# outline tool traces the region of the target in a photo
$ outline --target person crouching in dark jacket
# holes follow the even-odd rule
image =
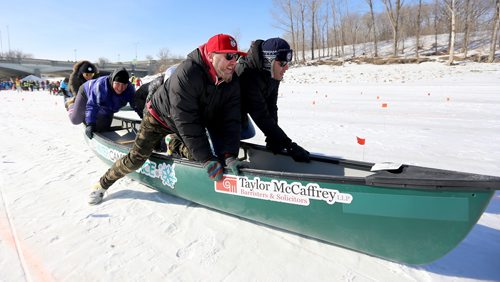
[[[284,39],[278,38],[272,38],[267,40],[257,40],[253,42],[246,57],[241,59],[236,67],[236,71],[239,77],[241,86],[242,124],[243,129],[242,139],[250,138],[254,136],[255,132],[247,114],[249,114],[253,120],[266,137],[266,147],[275,154],[284,151],[296,161],[301,162],[310,162],[309,152],[304,149],[291,140],[280,127],[278,124],[278,109],[277,104],[279,84],[288,68],[288,64],[292,59],[292,51],[289,45]]]
[[[137,134],[134,145],[128,154],[115,162],[93,187],[88,200],[88,204],[97,204],[101,202],[107,189],[115,182],[127,174],[140,168],[152,153],[155,147],[166,135],[175,134],[183,141],[193,160],[202,163],[210,180],[219,181],[222,177],[224,163],[232,173],[238,174],[240,163],[237,159],[239,145],[241,125],[240,108],[240,87],[238,79],[234,72],[238,58],[247,54],[238,50],[235,38],[225,34],[219,34],[210,38],[208,42],[191,52],[164,84],[154,93],[151,99],[146,105],[140,128]],[[207,130],[213,143],[214,152],[211,148]]]
[[[135,109],[139,116],[142,116],[142,112],[135,107],[134,101],[135,87],[129,81],[129,74],[125,68],[117,69],[109,76],[104,76],[85,82],[80,88],[74,104],[68,111],[70,120],[75,125],[84,122],[86,126],[85,134],[91,139],[94,132],[97,132],[109,130],[115,113],[117,112],[128,103]]]

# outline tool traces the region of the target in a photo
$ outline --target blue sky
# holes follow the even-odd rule
[[[226,33],[237,37],[241,49],[246,50],[252,40],[259,38],[264,39],[283,35],[282,30],[274,27],[275,23],[272,12],[272,0],[234,1],[218,0],[206,1],[184,0],[150,0],[132,1],[128,0],[110,1],[106,0],[64,1],[46,0],[48,1],[28,0],[20,4],[8,5],[8,11],[3,11],[0,20],[1,42],[2,51],[17,50],[31,54],[36,58],[45,59],[63,60],[86,59],[94,61],[101,57],[114,61],[130,61],[136,57],[142,61],[148,54],[156,58],[160,49],[168,48],[173,55],[184,56],[216,33]]]

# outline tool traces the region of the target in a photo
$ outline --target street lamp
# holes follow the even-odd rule
[[[77,49],[72,50],[74,51],[74,60],[76,63],[77,59],[77,54],[76,56]]]
[[[137,47],[139,43],[137,42],[135,42],[135,61],[137,61]]]

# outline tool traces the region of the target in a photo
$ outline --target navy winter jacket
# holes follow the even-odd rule
[[[239,62],[236,68],[236,72],[239,76],[241,88],[241,104],[242,124],[248,123],[248,113],[267,138],[266,141],[277,144],[281,144],[285,148],[289,147],[292,142],[278,124],[278,110],[277,101],[280,82],[271,78],[271,73],[263,68],[262,46],[263,40],[256,40],[251,46],[246,57],[240,58]]]
[[[135,108],[134,98],[135,88],[129,81],[127,89],[120,95],[117,95],[111,85],[114,73],[112,75],[100,77],[96,79],[89,80],[83,84],[84,89],[88,99],[86,107],[85,118],[86,124],[96,123],[96,118],[98,115],[111,116],[118,111],[128,103],[130,103],[131,107],[139,113],[138,109]]]

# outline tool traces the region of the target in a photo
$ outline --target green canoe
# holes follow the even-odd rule
[[[160,152],[156,153],[138,170],[128,176],[158,191],[186,199],[207,207],[354,250],[393,261],[411,264],[426,264],[442,257],[458,245],[467,235],[477,222],[487,206],[495,191],[500,189],[500,177],[496,177],[406,165],[377,164],[313,155],[311,163],[296,163],[288,156],[274,155],[261,146],[242,143],[240,157],[250,165],[238,175],[232,175],[226,170],[222,181],[216,182],[209,180],[200,164],[184,159],[171,158]],[[128,152],[133,142],[138,122],[118,117],[122,126],[114,126],[112,131],[95,134],[94,139],[85,139],[94,152],[109,165]]]

